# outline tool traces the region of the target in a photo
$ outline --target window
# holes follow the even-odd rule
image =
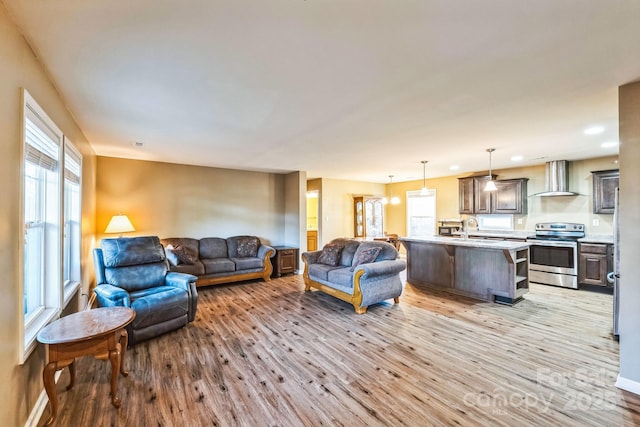
[[[81,278],[80,262],[81,238],[81,185],[82,157],[65,136],[64,153],[64,211],[63,216],[64,220],[63,239],[63,269],[64,303],[66,304],[79,286]]]
[[[28,93],[24,90],[23,127],[23,225],[24,229],[23,240],[22,302],[23,320],[21,331],[24,342],[19,358],[22,363],[35,346],[35,339],[38,332],[46,323],[59,313],[62,303],[62,290],[61,251],[62,243],[61,220],[62,192],[61,181],[62,133]]]
[[[429,190],[426,195],[422,195],[420,191],[415,191],[407,192],[407,234],[409,237],[424,236],[432,236],[436,234],[436,190]]]

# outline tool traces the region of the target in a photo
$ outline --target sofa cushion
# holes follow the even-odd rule
[[[237,255],[239,258],[250,257],[257,257],[258,245],[257,239],[249,238],[245,238],[237,240]]]
[[[208,274],[220,273],[229,272],[233,272],[236,270],[236,266],[234,262],[227,258],[215,258],[213,259],[203,259],[201,260],[204,266],[205,273]]]
[[[107,283],[118,287],[130,292],[142,289],[164,285],[165,281],[165,276],[168,270],[165,260],[152,264],[135,265],[113,268],[105,268],[105,278]]]
[[[255,236],[248,236],[245,235],[241,236],[236,236],[230,237],[226,239],[227,243],[228,251],[227,257],[234,258],[241,257],[238,252],[238,247],[241,245],[246,249],[255,245],[255,252],[252,256],[257,256],[257,251],[260,246],[260,239]],[[249,241],[254,242],[250,244]],[[244,253],[247,254],[246,250]]]
[[[186,246],[178,245],[180,246],[176,246],[168,250],[176,256],[178,260],[178,264],[184,264],[193,265],[198,259],[197,253],[192,249]]]
[[[196,258],[200,258],[199,249],[199,240],[192,238],[166,238],[161,240],[161,242],[164,246],[166,248],[170,246],[174,248],[180,246],[188,248],[190,252],[195,254]]]
[[[317,262],[327,265],[332,266],[337,266],[340,260],[341,254],[344,247],[343,245],[329,243],[324,246],[320,255]]]
[[[146,289],[130,293],[131,303],[131,307],[136,311],[136,316],[133,322],[133,328],[138,329],[157,324],[167,320],[183,316],[189,312],[189,294],[183,289],[174,287],[160,286]]]
[[[101,240],[101,245],[105,267],[120,267],[160,262],[164,262],[165,258],[164,251],[157,236],[145,236],[144,237],[124,238],[109,238]]]
[[[230,259],[235,263],[235,267],[236,271],[255,269],[261,269],[264,267],[262,259],[255,257],[235,257]]]
[[[371,247],[363,249],[358,248],[354,257],[352,267],[351,265],[350,271],[354,271],[357,266],[361,264],[371,263],[375,261],[381,250],[381,248],[377,247]]]
[[[200,259],[205,259],[228,258],[228,252],[227,241],[222,238],[211,237],[207,238],[200,239],[199,244]]]
[[[193,264],[180,264],[176,266],[171,266],[171,271],[195,275],[198,276],[205,274],[205,269],[203,264],[199,259]]]
[[[353,273],[349,267],[340,267],[342,268],[335,269],[328,272],[327,276],[327,280],[332,283],[340,286],[346,288],[353,288]]]
[[[315,280],[319,280],[326,281],[328,280],[328,274],[330,271],[343,268],[339,266],[331,266],[324,264],[317,263],[308,265],[308,269],[309,277]]]
[[[177,266],[181,263],[177,255],[174,251],[174,249],[173,245],[168,245],[165,249],[165,254],[167,259],[172,266]]]
[[[354,255],[361,242],[351,238],[336,238],[329,242],[329,244],[336,244],[344,246],[341,256],[340,260],[339,265],[344,266],[351,267]]]

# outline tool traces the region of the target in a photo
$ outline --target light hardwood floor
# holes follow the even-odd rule
[[[197,320],[185,328],[133,347],[126,354],[125,364],[131,375],[118,381],[122,408],[112,408],[109,397],[109,364],[89,358],[77,360],[76,383],[71,391],[64,390],[69,378],[67,369],[58,383],[59,413],[55,426],[424,426],[432,425],[497,426],[609,426],[640,425],[640,397],[613,387],[618,371],[618,343],[611,338],[611,295],[534,285],[523,301],[512,307],[472,300],[407,285],[398,306],[387,303],[371,306],[365,315],[356,315],[350,305],[316,291],[304,292],[302,276],[288,276],[270,281],[200,288]],[[48,408],[39,423],[46,420]]]

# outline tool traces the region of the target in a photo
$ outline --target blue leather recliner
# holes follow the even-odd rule
[[[136,317],[127,327],[129,346],[185,326],[194,320],[197,306],[196,276],[177,272],[170,272],[164,249],[158,237],[154,236],[128,238],[110,238],[101,240],[101,248],[94,249],[94,258],[97,285],[94,290],[99,307],[120,306],[131,307],[136,311]]]

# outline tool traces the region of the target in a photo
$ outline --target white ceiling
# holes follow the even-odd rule
[[[617,140],[617,87],[640,78],[640,0],[482,0],[267,0],[132,0],[1,0],[47,70],[98,155],[240,169],[282,172],[306,169],[309,176],[380,182],[422,179],[422,160],[428,160],[427,178],[488,169],[486,148],[494,147],[493,168],[538,164],[548,160],[572,160],[617,154],[617,148],[602,149],[601,142]],[[605,126],[604,134],[584,136],[583,129],[595,124]],[[517,164],[509,159],[518,153],[525,159]],[[456,173],[448,169],[453,163],[461,167]]]

